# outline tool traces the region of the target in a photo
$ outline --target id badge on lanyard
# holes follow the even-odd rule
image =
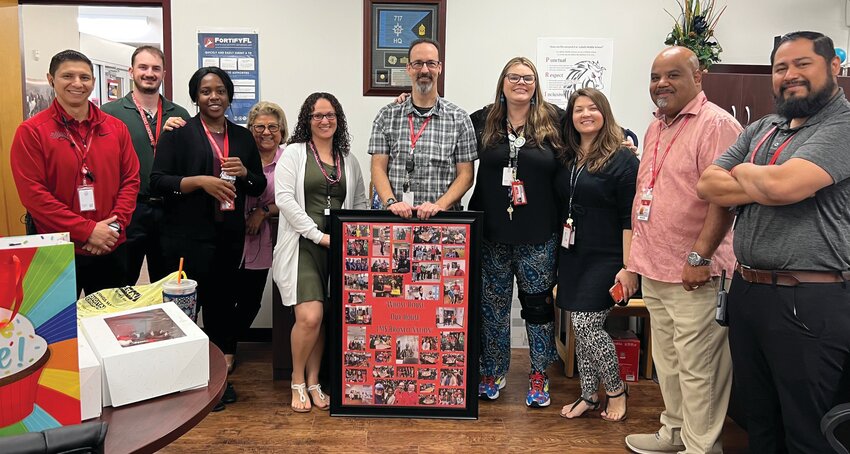
[[[641,195],[637,209],[636,218],[641,221],[648,221],[649,219],[653,197],[651,189],[646,189]]]
[[[81,212],[95,211],[96,207],[94,189],[93,185],[83,184],[77,187],[78,198]]]
[[[568,249],[575,244],[575,227],[572,222],[572,219],[568,219],[563,226],[563,233],[561,241],[561,246],[566,249]]]

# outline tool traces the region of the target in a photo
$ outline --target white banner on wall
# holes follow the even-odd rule
[[[613,39],[581,38],[538,38],[537,55],[537,64],[542,92],[546,100],[565,109],[569,98],[573,92],[581,88],[596,88],[610,98],[613,62]]]

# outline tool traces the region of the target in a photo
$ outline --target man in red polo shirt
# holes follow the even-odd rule
[[[52,57],[47,77],[57,96],[50,107],[22,123],[18,128],[11,149],[11,167],[21,202],[33,219],[36,233],[69,232],[75,247],[77,290],[89,294],[102,289],[127,285],[122,244],[125,239],[124,229],[128,224],[134,211],[139,185],[139,164],[127,128],[121,121],[104,113],[88,100],[95,83],[92,62],[84,54],[66,49]]]

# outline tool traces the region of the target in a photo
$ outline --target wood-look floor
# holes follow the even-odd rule
[[[575,399],[579,392],[578,378],[568,379],[563,374],[563,364],[557,363],[550,368],[552,405],[544,409],[528,409],[524,403],[527,386],[528,350],[515,349],[507,386],[496,402],[480,402],[479,419],[475,421],[355,418],[330,417],[327,412],[315,410],[306,414],[295,414],[289,407],[291,397],[288,381],[272,381],[271,344],[240,344],[239,365],[230,378],[241,400],[220,413],[212,413],[196,427],[161,452],[168,453],[277,453],[302,452],[365,453],[369,452],[422,453],[522,452],[537,453],[627,453],[623,439],[629,433],[650,433],[656,431],[662,402],[658,385],[647,379],[631,386],[627,421],[613,424],[599,418],[597,412],[591,417],[572,420],[562,419],[558,414],[562,405]],[[728,418],[723,437],[726,454],[746,453],[746,434]]]

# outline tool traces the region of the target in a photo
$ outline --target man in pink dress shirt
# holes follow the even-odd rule
[[[642,293],[651,317],[652,352],[665,406],[660,418],[662,426],[655,434],[634,434],[626,437],[626,445],[636,453],[677,452],[698,453],[723,452],[719,439],[726,413],[731,386],[731,362],[726,330],[714,321],[715,300],[722,269],[730,276],[735,262],[731,246],[733,212],[701,200],[696,193],[696,186],[702,172],[735,141],[742,128],[730,114],[707,100],[701,88],[702,75],[695,53],[683,47],[670,47],[661,52],[652,63],[650,95],[657,108],[656,117],[647,130],[637,181],[637,191],[633,207],[633,237],[627,268],[643,276]]]

